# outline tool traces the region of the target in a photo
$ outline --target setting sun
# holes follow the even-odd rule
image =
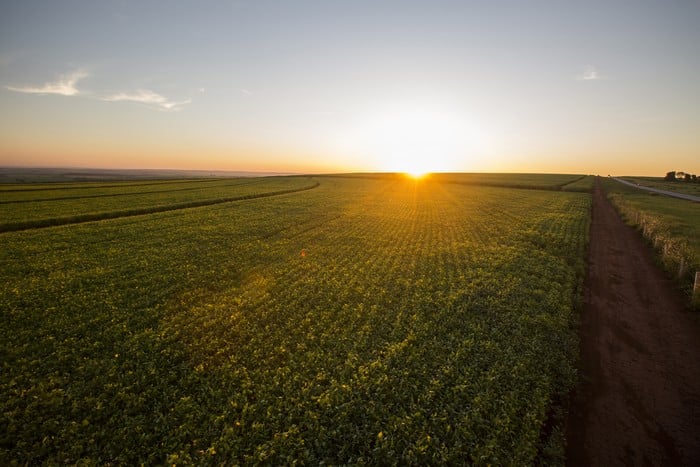
[[[418,108],[397,108],[391,111],[377,112],[366,118],[359,132],[358,141],[361,146],[359,150],[373,158],[377,170],[406,173],[416,177],[432,172],[442,172],[463,170],[472,164],[474,143],[473,128],[462,116],[441,109],[416,107]]]
[[[417,180],[426,177],[429,173],[430,172],[420,171],[406,171],[408,172],[403,172],[409,177]]]

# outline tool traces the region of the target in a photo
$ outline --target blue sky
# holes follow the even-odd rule
[[[536,1],[442,2],[289,1],[165,2],[13,1],[0,4],[0,165],[160,168],[297,171],[408,170],[501,171],[657,174],[673,169],[700,172],[700,1]]]

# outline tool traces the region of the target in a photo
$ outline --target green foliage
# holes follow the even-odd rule
[[[0,189],[0,214],[4,214],[4,222],[0,223],[0,232],[21,230],[148,214],[257,198],[281,195],[314,188],[319,185],[299,177],[285,178],[236,179],[213,182],[205,180],[190,182],[193,186],[181,187],[182,181],[171,182],[168,187],[158,183],[103,185],[78,186],[57,191],[53,188],[26,190]]]
[[[541,453],[556,457],[561,441],[557,428],[543,441],[541,433],[552,404],[574,385],[577,347],[575,306],[582,278],[590,197],[579,193],[519,190],[403,180],[323,178],[318,188],[290,194],[112,220],[2,234],[0,309],[0,462],[128,464],[259,464],[320,463],[528,465]]]

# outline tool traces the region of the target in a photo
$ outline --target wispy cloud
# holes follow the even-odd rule
[[[89,74],[82,70],[78,70],[69,74],[61,75],[57,81],[53,82],[48,82],[41,86],[6,86],[6,89],[17,92],[35,94],[56,94],[66,96],[74,96],[80,94],[80,92],[76,87],[77,82],[89,76]]]
[[[576,77],[577,80],[588,81],[599,80],[603,78],[594,66],[589,65],[584,68],[583,72]]]
[[[152,91],[143,89],[139,89],[132,93],[119,93],[108,96],[102,98],[102,100],[110,102],[124,101],[135,102],[157,107],[163,110],[169,110],[174,111],[179,110],[185,105],[190,103],[192,99],[188,99],[181,101],[173,101],[166,97]]]
[[[109,102],[126,101],[140,103],[160,110],[173,111],[179,110],[184,106],[190,103],[191,99],[176,101],[150,90],[144,89],[138,89],[132,92],[122,92],[109,95],[97,95],[89,92],[85,93],[77,88],[77,83],[81,80],[89,76],[89,73],[81,69],[68,74],[60,75],[56,81],[46,83],[40,86],[5,86],[6,89],[16,92],[42,95],[53,94],[66,96],[89,95],[94,98]],[[199,92],[204,92],[203,87]]]

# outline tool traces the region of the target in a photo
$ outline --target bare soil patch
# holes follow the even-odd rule
[[[697,317],[685,307],[682,294],[655,264],[652,251],[637,232],[623,222],[596,182],[593,198],[589,259],[581,324],[581,382],[575,396],[567,429],[567,464],[572,466],[585,465],[605,466],[620,465],[700,465],[700,327]]]

